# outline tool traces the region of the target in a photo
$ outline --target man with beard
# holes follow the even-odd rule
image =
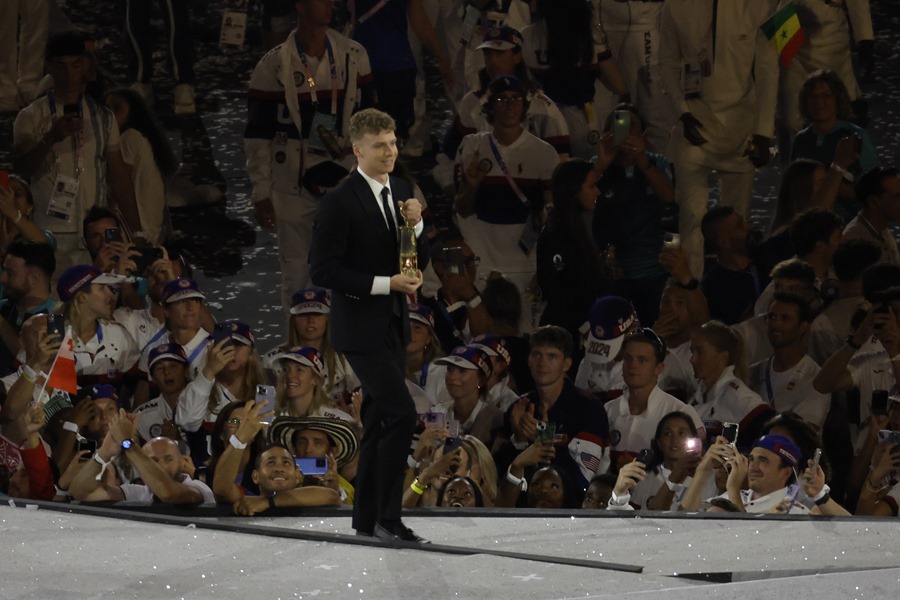
[[[733,208],[719,205],[709,210],[702,220],[701,227],[706,248],[716,255],[715,264],[705,271],[701,284],[702,291],[708,300],[711,318],[733,325],[750,315],[755,301],[765,284],[749,253],[755,239],[751,224]]]
[[[792,411],[817,428],[822,428],[830,406],[830,396],[818,392],[811,386],[821,367],[807,354],[808,338],[811,321],[811,313],[808,303],[800,296],[784,293],[776,293],[770,305],[766,318],[767,336],[774,350],[773,356],[750,366],[750,386],[758,395],[778,412]]]

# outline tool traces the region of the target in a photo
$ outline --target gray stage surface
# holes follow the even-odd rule
[[[426,550],[383,547],[349,535],[349,514],[249,519],[152,515],[108,509],[89,509],[96,514],[72,514],[41,507],[17,508],[0,506],[0,533],[4,550],[0,564],[0,599],[107,598],[374,598],[397,599],[448,598],[657,598],[695,600],[699,598],[895,599],[900,588],[900,528],[897,520],[825,520],[672,518],[621,516],[551,517],[545,513],[520,517],[441,515],[405,519],[419,533],[435,543]]]

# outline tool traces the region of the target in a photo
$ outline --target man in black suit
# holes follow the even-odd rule
[[[357,112],[350,120],[349,131],[358,166],[342,182],[322,199],[317,213],[310,254],[311,276],[316,285],[332,289],[330,332],[333,348],[343,352],[363,386],[364,400],[361,413],[363,429],[352,524],[358,535],[373,535],[385,540],[424,542],[400,521],[403,482],[407,456],[417,417],[415,406],[405,384],[405,348],[410,339],[406,295],[414,293],[422,284],[422,272],[415,278],[400,274],[398,233],[401,211],[416,230],[419,267],[423,268],[427,260],[427,249],[422,234],[421,205],[413,196],[409,185],[401,178],[391,176],[398,153],[393,118],[372,108]]]

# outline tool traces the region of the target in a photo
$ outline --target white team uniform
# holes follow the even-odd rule
[[[630,391],[626,388],[619,398],[607,402],[604,406],[608,418],[610,434],[610,450],[615,463],[620,455],[626,455],[621,459],[627,461],[625,457],[634,457],[641,449],[649,448],[659,423],[664,416],[673,411],[680,411],[688,414],[699,432],[703,430],[703,423],[696,411],[673,396],[666,393],[657,386],[651,391],[645,412],[635,415],[631,414],[629,404]]]
[[[783,501],[788,493],[788,488],[784,487],[769,494],[751,499],[752,495],[752,490],[741,490],[741,496],[745,512],[754,514],[769,513]],[[806,506],[795,500],[791,505],[788,514],[809,514],[809,510]],[[728,493],[726,492],[718,497],[730,500]]]
[[[774,351],[768,338],[767,327],[764,314],[758,314],[732,326],[733,330],[741,337],[745,350],[743,358],[748,366],[766,359],[772,355]],[[842,339],[838,338],[826,317],[820,313],[810,325],[808,347],[808,353],[817,364],[823,364],[843,343]]]
[[[196,378],[200,370],[205,363],[206,356],[211,340],[211,335],[202,328],[200,328],[193,338],[186,344],[182,346],[185,354],[188,358],[191,366],[191,378]],[[140,362],[139,366],[142,372],[147,372],[149,377],[149,367],[148,369],[150,351],[161,344],[170,342],[169,335],[163,335],[159,336],[154,336],[155,340],[141,348]]]
[[[200,372],[180,393],[174,412],[162,395],[158,396],[136,408],[135,411],[141,415],[138,425],[138,433],[144,441],[162,435],[162,423],[166,420],[172,421],[179,427],[183,441],[188,441],[184,432],[194,432],[200,428],[207,413],[207,406],[214,381],[206,379]]]
[[[510,186],[494,155],[490,141],[492,137],[490,133],[481,132],[465,136],[460,145],[456,161],[456,170],[461,173],[473,160],[477,152],[483,164],[491,163],[476,195],[475,214],[468,218],[457,220],[460,230],[475,254],[481,258],[480,268],[485,272],[497,271],[516,284],[522,294],[523,320],[530,323],[531,303],[525,292],[536,272],[536,243],[526,255],[519,246],[519,241],[527,224],[527,215],[531,208],[526,208]],[[507,146],[496,143],[497,149],[512,178],[531,205],[543,206],[544,195],[549,186],[553,171],[560,161],[556,149],[524,130],[513,143]]]
[[[702,238],[700,224],[709,200],[709,176],[713,170],[718,173],[721,189],[720,201],[747,217],[753,188],[754,166],[745,154],[748,142],[754,134],[773,138],[779,73],[776,52],[759,27],[774,11],[776,2],[772,0],[733,0],[718,3],[718,18],[713,21],[713,3],[706,0],[668,0],[663,6],[661,19],[660,70],[664,87],[679,114],[692,113],[702,124],[701,132],[708,142],[700,146],[692,146],[684,137],[681,122],[673,127],[666,156],[675,158],[676,199],[678,203],[682,246],[689,255],[692,272],[701,273],[703,265]],[[697,76],[685,76],[686,67]]]
[[[89,341],[83,342],[77,335],[73,335],[74,351],[77,376],[94,376],[116,380],[133,368],[138,361],[138,348],[130,334],[118,323],[107,321],[97,321],[96,333]]]
[[[165,329],[165,325],[152,316],[149,308],[143,309],[136,309],[121,307],[115,310],[113,316],[114,320],[125,328],[135,341],[140,352],[142,352],[146,346],[156,339],[163,337]]]
[[[740,379],[735,376],[733,366],[728,366],[707,393],[705,385],[702,381],[691,404],[705,424],[708,437],[721,431],[721,426],[726,422],[740,423],[757,411],[766,406],[759,395],[746,386]]]
[[[831,395],[817,392],[812,385],[814,379],[821,369],[809,355],[804,355],[800,362],[785,371],[779,372],[772,367],[772,359],[758,362],[751,366],[749,373],[750,388],[757,392],[763,400],[779,412],[791,411],[796,413],[809,423],[821,430],[831,405]]]

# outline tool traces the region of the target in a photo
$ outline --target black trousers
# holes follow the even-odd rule
[[[360,447],[360,458],[355,486],[355,497],[353,513],[353,529],[371,532],[377,523],[395,522],[400,519],[405,469],[417,417],[415,405],[405,383],[405,348],[403,344],[399,318],[394,316],[385,340],[385,351],[376,353],[345,353],[346,358],[361,383],[364,396],[361,413],[364,432]]]

